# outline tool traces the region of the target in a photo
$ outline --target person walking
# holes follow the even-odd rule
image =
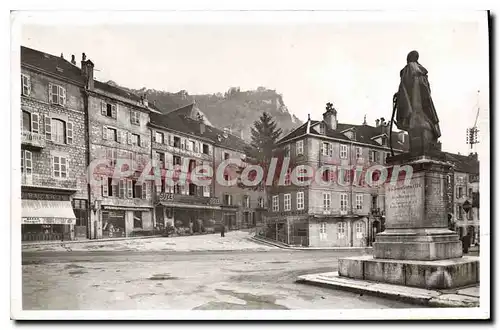
[[[225,225],[223,224],[221,224],[221,237],[225,237]]]
[[[471,237],[470,238],[470,233],[468,233],[464,236],[463,236],[461,240],[462,242],[463,253],[466,254],[468,253],[470,245]]]

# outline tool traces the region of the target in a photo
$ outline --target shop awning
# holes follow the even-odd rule
[[[22,199],[22,224],[75,224],[76,220],[71,203],[70,201],[40,200],[30,200]]]
[[[187,204],[181,203],[174,203],[164,202],[160,202],[161,205],[169,207],[182,208],[199,209],[203,209],[220,210],[221,208],[220,206],[206,205]]]

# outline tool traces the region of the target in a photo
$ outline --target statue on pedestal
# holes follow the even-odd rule
[[[401,80],[398,91],[393,98],[393,114],[391,124],[395,122],[397,128],[408,132],[409,136],[411,154],[425,154],[430,152],[440,150],[438,140],[441,135],[438,117],[431,96],[430,85],[427,76],[428,71],[418,62],[419,55],[417,51],[411,51],[407,57],[407,65],[401,70],[400,74]],[[396,119],[393,118],[396,113]]]

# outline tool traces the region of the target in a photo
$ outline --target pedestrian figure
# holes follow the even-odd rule
[[[223,223],[221,226],[221,237],[225,237],[225,226]]]
[[[462,243],[463,253],[466,254],[467,254],[470,246],[470,235],[468,232],[466,235],[462,237]]]

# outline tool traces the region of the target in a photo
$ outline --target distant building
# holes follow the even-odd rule
[[[270,202],[269,215],[266,219],[266,235],[270,238],[289,244],[315,247],[328,246],[366,246],[372,242],[375,234],[383,230],[385,214],[385,195],[383,186],[373,187],[363,184],[358,186],[351,184],[353,177],[351,173],[345,173],[345,184],[340,185],[335,182],[332,186],[324,187],[315,182],[303,187],[292,184],[288,173],[284,185],[274,186]],[[325,165],[356,166],[368,167],[385,164],[386,157],[390,155],[389,138],[389,126],[383,119],[377,120],[375,126],[338,123],[336,110],[329,104],[322,121],[310,120],[281,139],[278,143],[279,149],[284,151],[284,157],[290,157],[292,165],[297,167],[309,165],[316,170]],[[407,134],[392,132],[393,145],[395,153],[401,153],[408,149]],[[325,181],[337,181],[336,174],[327,170],[320,174]]]
[[[452,174],[450,172],[448,181],[451,186],[451,198],[448,205],[448,210],[451,215],[458,235],[461,237],[469,233],[471,237],[471,245],[479,242],[480,225],[479,216],[479,161],[476,152],[469,155],[461,155],[450,153],[446,153],[447,160],[454,165]],[[464,204],[470,204],[471,208],[467,213],[464,209]]]

